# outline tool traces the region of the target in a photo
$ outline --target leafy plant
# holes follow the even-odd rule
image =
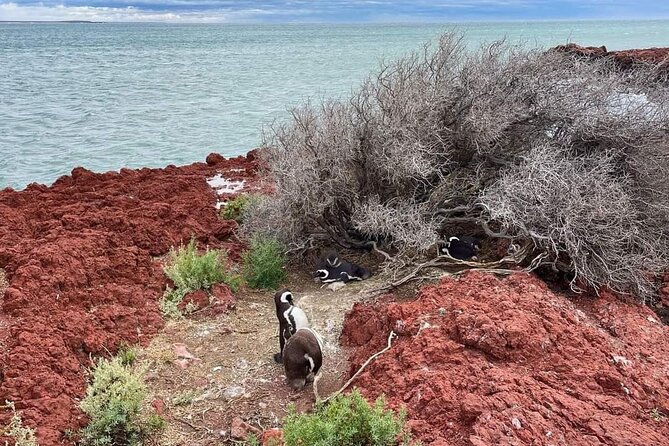
[[[274,289],[278,287],[280,283],[286,279],[287,275],[284,266],[286,259],[282,245],[277,239],[270,237],[255,237],[251,240],[250,249],[243,254],[243,272],[245,280],[250,287],[258,289]]]
[[[178,307],[179,304],[190,290],[188,289],[176,289],[168,288],[163,295],[159,303],[159,308],[164,316],[171,319],[179,319],[184,317]]]
[[[234,220],[239,223],[243,223],[245,216],[245,212],[249,205],[256,203],[259,199],[258,195],[248,194],[241,194],[226,203],[220,210],[220,214],[223,219],[230,220]]]
[[[21,413],[16,411],[14,403],[10,401],[5,401],[5,405],[0,406],[3,409],[10,409],[12,412],[12,416],[8,425],[0,429],[0,436],[3,435],[13,439],[15,446],[38,446],[34,430],[23,426],[23,422],[21,417]],[[9,443],[5,442],[5,446]]]
[[[190,292],[202,289],[207,291],[216,283],[226,283],[235,293],[241,283],[239,276],[228,272],[226,268],[226,257],[224,252],[216,250],[208,250],[203,254],[198,254],[195,240],[191,239],[188,245],[170,250],[169,259],[164,269],[166,275],[174,282],[175,288],[168,288],[163,295],[159,304],[161,311],[166,317],[178,319],[183,316],[178,306],[186,295]],[[196,308],[190,306],[187,312],[193,312]]]
[[[137,353],[136,349],[132,347],[125,344],[121,344],[118,350],[116,355],[121,361],[122,365],[126,366],[130,366],[134,364],[137,358]]]
[[[99,359],[93,371],[93,381],[88,387],[86,396],[82,401],[80,406],[90,419],[89,423],[81,432],[82,445],[101,446],[105,445],[124,446],[141,445],[144,439],[157,429],[164,427],[164,421],[160,422],[155,414],[145,415],[142,409],[147,395],[147,391],[140,374],[124,363],[124,358],[116,357],[110,360]]]
[[[225,268],[225,254],[217,250],[207,250],[204,254],[200,255],[197,251],[196,241],[192,238],[188,245],[183,246],[176,250],[172,249],[170,252],[170,258],[164,270],[166,275],[173,281],[177,289],[187,289],[192,291],[202,289],[208,289],[212,286],[217,283],[225,282],[228,277]]]
[[[410,439],[405,427],[406,415],[403,411],[396,415],[391,411],[384,408],[385,402],[383,397],[379,397],[371,406],[357,390],[348,395],[339,395],[327,404],[318,406],[313,414],[297,414],[293,405],[289,410],[289,414],[284,423],[284,439],[286,446],[334,446],[338,445],[359,446],[392,446],[409,444]]]

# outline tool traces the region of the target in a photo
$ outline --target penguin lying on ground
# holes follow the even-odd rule
[[[322,364],[322,356],[323,346],[322,341],[319,335],[311,329],[307,328],[303,328],[296,331],[287,341],[283,353],[283,361],[286,377],[289,385],[295,390],[302,390],[306,384],[306,382],[317,375]]]
[[[286,342],[297,330],[309,327],[309,322],[307,316],[301,308],[294,306],[292,293],[289,290],[285,289],[274,294],[274,301],[276,309],[276,314],[279,321],[279,332],[280,352],[275,354],[274,358],[276,362],[282,363],[282,355]]]
[[[345,283],[355,280],[361,281],[368,278],[372,275],[368,269],[351,263],[342,258],[335,251],[330,251],[327,255],[320,260],[312,276],[319,279],[324,283],[329,283],[341,281]]]
[[[449,255],[455,259],[466,260],[476,256],[481,247],[480,242],[477,238],[469,236],[464,236],[456,237],[454,236],[449,238],[447,242],[440,248],[440,253]]]

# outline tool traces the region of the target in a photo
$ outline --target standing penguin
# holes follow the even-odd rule
[[[448,240],[440,249],[441,253],[448,255],[456,259],[462,260],[466,260],[471,258],[477,254],[481,247],[480,242],[477,238],[469,236],[462,236],[458,237],[452,236]]]
[[[303,328],[296,331],[288,340],[285,346],[283,354],[283,361],[286,377],[289,385],[295,390],[302,390],[306,384],[310,377],[317,375],[322,364],[322,358],[323,344],[319,335],[311,329],[307,328]]]
[[[286,341],[298,330],[304,328],[309,328],[309,323],[308,318],[302,309],[294,305],[292,293],[289,290],[285,289],[274,294],[274,301],[276,309],[276,314],[279,321],[279,332],[280,352],[274,355],[274,360],[280,364],[282,361],[282,355]]]
[[[368,278],[372,275],[368,269],[351,263],[342,258],[335,251],[329,251],[327,255],[320,260],[312,276],[319,279],[324,283],[330,283],[340,281],[345,283],[351,281],[356,280],[360,281]]]

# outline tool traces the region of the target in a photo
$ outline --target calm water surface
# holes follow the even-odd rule
[[[665,21],[571,22],[487,23],[433,25],[180,25],[158,24],[0,24],[0,187],[21,188],[31,182],[50,183],[79,164],[96,171],[116,170],[122,167],[162,166],[200,161],[212,150],[227,155],[242,154],[259,144],[262,126],[287,116],[286,110],[307,99],[340,96],[350,91],[383,59],[405,54],[445,31],[465,31],[468,46],[505,37],[528,45],[548,47],[571,41],[586,45],[606,45],[610,49],[669,46],[669,22]]]

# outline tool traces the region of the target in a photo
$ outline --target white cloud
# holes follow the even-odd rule
[[[252,21],[260,17],[273,14],[273,11],[258,9],[251,9],[231,11],[211,11],[189,12],[149,11],[130,6],[126,7],[68,6],[19,5],[15,3],[0,3],[0,21],[84,21],[107,22],[164,22],[187,23],[221,23],[247,21]]]

